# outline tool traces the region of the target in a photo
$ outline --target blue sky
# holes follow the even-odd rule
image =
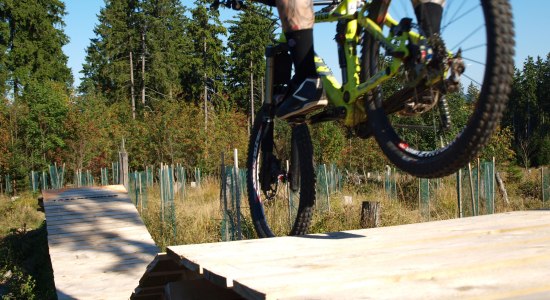
[[[550,28],[550,0],[511,0],[516,33],[516,66],[521,67],[527,56],[542,56],[544,59],[550,50],[550,40],[546,35],[546,29]],[[104,0],[65,0],[67,15],[65,19],[65,31],[70,39],[70,43],[62,48],[69,59],[68,65],[71,69],[75,78],[75,85],[79,84],[81,75],[80,71],[86,55],[85,50],[94,36],[93,29],[98,23],[97,18],[100,8],[104,6]],[[334,25],[325,24],[315,27],[315,44],[316,50],[336,74],[337,72],[337,61],[336,48],[332,39],[334,32]],[[403,11],[400,7],[409,0],[395,0],[397,9],[396,15]],[[222,10],[222,18],[227,19],[232,17],[234,13],[230,10]],[[193,0],[182,0],[184,5],[191,6]],[[477,24],[476,20],[472,18],[472,23]],[[471,64],[474,69],[476,64]],[[450,29],[448,35],[452,34]]]

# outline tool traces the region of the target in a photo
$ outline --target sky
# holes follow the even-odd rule
[[[547,28],[550,28],[550,0],[511,0],[516,34],[516,50],[515,61],[516,67],[521,68],[525,60],[528,56],[545,58],[550,51],[550,40],[545,33]],[[90,43],[90,39],[95,37],[93,30],[98,23],[97,16],[104,5],[104,0],[64,0],[66,7],[65,26],[64,30],[71,42],[63,47],[64,52],[68,57],[68,64],[72,71],[75,81],[75,86],[79,86],[82,67],[86,54],[85,50]],[[317,25],[314,30],[315,50],[339,78],[336,49],[332,36],[334,35],[334,23]],[[392,13],[399,17],[400,12],[404,12],[406,0],[395,0],[396,11]],[[227,9],[221,9],[222,20],[228,20],[234,16],[234,12]],[[458,25],[467,26],[471,18],[472,24],[479,24],[479,20],[475,20],[476,15],[468,16],[466,21]],[[446,34],[451,41],[454,37],[454,31],[451,27]],[[192,6],[192,0],[182,0],[183,6]],[[460,28],[453,29],[468,33],[470,29]],[[467,68],[477,68],[475,63],[467,64]],[[449,10],[451,12],[451,5],[457,5],[448,0]],[[474,56],[479,60],[478,54],[469,54]],[[475,36],[469,40],[473,43]],[[326,37],[328,31],[330,38]],[[478,27],[472,27],[474,31]],[[446,17],[453,19],[450,15]],[[461,1],[454,0],[455,3]]]

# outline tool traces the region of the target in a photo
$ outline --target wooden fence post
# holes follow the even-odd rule
[[[124,139],[122,141],[122,145],[121,150],[119,153],[119,184],[123,184],[126,189],[128,192],[129,187],[128,162],[128,155],[125,150]]]
[[[374,228],[380,226],[380,202],[376,201],[363,201],[362,204],[361,215],[361,219],[360,224],[362,228]]]
[[[240,180],[238,162],[238,151],[235,147],[234,152],[234,178],[235,182],[236,200],[236,208],[237,230],[237,240],[242,240],[241,225],[241,221],[240,192],[241,194],[240,187]]]
[[[457,198],[458,217],[461,218],[463,217],[462,198],[462,169],[459,169],[457,172]]]

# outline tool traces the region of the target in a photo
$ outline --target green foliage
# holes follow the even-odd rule
[[[535,181],[525,180],[520,183],[518,187],[519,196],[525,199],[528,198],[540,199],[541,201],[541,182],[539,181]]]
[[[9,150],[10,138],[10,132],[9,130],[10,126],[8,116],[8,112],[9,106],[8,108],[7,102],[0,98],[0,151],[3,155],[0,156],[0,174],[2,174],[2,171],[8,169],[11,154]]]
[[[0,6],[0,50],[2,54],[0,61],[0,95],[10,94],[16,99],[32,81],[55,81],[63,83],[67,89],[72,83],[72,77],[69,69],[66,65],[67,57],[62,51],[61,47],[69,42],[62,29],[64,25],[62,18],[65,14],[65,4],[58,0],[26,1],[5,0]]]
[[[20,137],[24,148],[29,150],[26,154],[27,158],[27,167],[31,169],[45,167],[57,157],[59,150],[65,146],[65,132],[63,126],[63,122],[67,114],[68,98],[62,86],[53,82],[32,82],[27,87],[21,99],[25,115],[19,119],[19,127],[21,131]]]
[[[138,46],[140,55],[145,55],[146,60],[145,69],[145,77],[145,82],[141,82],[146,86],[147,103],[152,99],[165,97],[169,99],[174,99],[181,94],[183,89],[180,80],[180,76],[184,73],[191,71],[185,63],[191,57],[187,50],[191,45],[191,40],[186,36],[185,31],[186,27],[190,22],[185,15],[185,9],[178,0],[161,0],[159,1],[140,1],[141,12],[140,13],[140,26],[143,33],[143,44]],[[138,63],[140,67],[137,69],[141,70],[141,59]]]
[[[186,62],[189,71],[182,74],[181,80],[184,91],[195,103],[199,103],[204,90],[205,82],[208,77],[211,89],[219,94],[223,90],[225,71],[227,67],[227,61],[224,53],[225,51],[221,37],[226,35],[226,29],[221,23],[219,19],[219,12],[208,9],[209,2],[202,0],[197,0],[194,7],[190,10],[192,21],[187,24],[185,33],[192,42],[188,49],[185,50],[191,55]]]
[[[258,109],[262,92],[261,85],[265,70],[265,63],[264,59],[265,47],[274,39],[272,24],[272,20],[273,16],[271,10],[262,5],[250,3],[252,10],[247,10],[238,14],[236,21],[230,21],[228,42],[228,46],[230,53],[229,67],[227,71],[227,82],[231,100],[238,110],[250,112],[251,84],[251,80],[250,73],[253,73],[254,97],[256,111]]]
[[[90,93],[86,95],[76,97],[68,106],[68,110],[66,118],[64,121],[64,129],[66,133],[65,144],[63,155],[63,162],[67,163],[67,167],[71,170],[82,169],[89,169],[96,170],[102,167],[110,166],[110,164],[115,158],[112,151],[117,149],[119,140],[111,139],[115,136],[111,132],[119,127],[115,125],[116,118],[110,118],[109,111],[105,101],[100,95]]]
[[[513,136],[513,148],[516,154],[516,160],[525,167],[538,166],[550,163],[550,157],[548,154],[548,131],[550,127],[550,96],[548,92],[550,85],[550,52],[545,61],[539,57],[536,60],[529,56],[524,63],[522,70],[516,70],[513,83],[508,109],[503,120],[503,124],[511,129]]]
[[[320,164],[325,162],[326,164],[337,161],[340,157],[346,145],[345,130],[341,125],[335,122],[326,122],[316,125],[312,131],[312,140],[314,149],[315,161]]]
[[[26,274],[18,267],[14,267],[13,270],[6,268],[0,268],[0,276],[6,276],[3,274],[10,274],[7,283],[7,294],[2,296],[2,300],[21,299],[36,299],[35,294],[35,282],[32,276]]]
[[[105,7],[102,8],[98,16],[99,22],[94,31],[97,37],[91,40],[91,43],[87,50],[86,62],[83,66],[83,71],[84,77],[80,88],[85,92],[90,92],[96,90],[100,91],[105,97],[111,101],[117,101],[130,98],[130,65],[129,60],[130,52],[134,51],[134,56],[140,35],[140,31],[137,23],[136,0],[106,0]]]
[[[56,299],[55,290],[51,265],[48,252],[46,227],[44,221],[44,215],[37,210],[36,196],[29,193],[23,193],[15,202],[0,194],[0,287],[5,288],[4,293],[0,293],[1,299]]]
[[[482,151],[480,156],[482,160],[491,161],[494,156],[499,163],[507,162],[513,159],[515,154],[512,147],[513,137],[512,131],[508,128],[501,128],[499,127],[493,135],[492,135],[488,144]]]
[[[523,174],[522,169],[517,166],[513,165],[509,165],[507,169],[508,179],[508,181],[514,183],[521,182],[523,179]]]

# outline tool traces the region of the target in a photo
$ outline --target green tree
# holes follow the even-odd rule
[[[231,100],[233,104],[240,110],[250,114],[251,104],[251,87],[254,87],[253,98],[256,104],[254,108],[259,109],[262,92],[261,88],[265,70],[265,47],[274,39],[272,21],[273,16],[271,10],[265,6],[250,3],[250,9],[240,13],[237,16],[237,20],[230,22],[228,44],[230,51],[230,61],[227,73],[227,78]],[[253,80],[251,83],[251,72]]]
[[[111,128],[115,127],[113,119],[108,117],[108,107],[105,101],[101,95],[89,93],[85,95],[79,96],[69,103],[68,108],[67,115],[64,121],[64,129],[66,133],[65,144],[64,162],[67,162],[68,168],[72,170],[81,169],[90,169],[99,173],[99,168],[109,166],[114,157],[114,152],[117,148],[113,143],[111,136]]]
[[[27,85],[25,92],[21,97],[21,101],[24,114],[18,118],[22,152],[26,158],[23,165],[27,168],[26,172],[31,170],[44,168],[52,162],[57,161],[64,146],[66,137],[63,123],[67,115],[69,99],[62,84],[53,82],[32,82]]]
[[[0,98],[0,152],[3,155],[0,155],[0,174],[4,174],[5,170],[9,169],[9,163],[11,154],[9,150],[10,140],[10,133],[9,128],[10,126],[8,116],[8,111],[9,107],[6,99]]]
[[[509,105],[503,121],[504,126],[508,126],[512,129],[514,138],[514,149],[516,153],[518,162],[526,168],[545,161],[543,154],[540,160],[538,155],[545,152],[540,148],[546,141],[548,127],[545,108],[544,99],[548,97],[545,92],[541,91],[540,87],[545,85],[548,80],[545,76],[547,65],[540,58],[535,61],[532,57],[528,57],[525,62],[521,71],[517,70],[514,77]]]
[[[139,43],[140,35],[138,23],[137,0],[105,0],[105,7],[101,9],[98,18],[99,22],[94,31],[96,38],[92,39],[87,49],[87,54],[82,72],[84,76],[80,88],[84,92],[91,92],[96,90],[111,102],[125,102],[130,103],[131,89],[131,71],[136,68],[137,63],[135,58]],[[133,59],[132,64],[129,63],[131,54]],[[133,87],[136,88],[136,82]]]
[[[324,122],[326,123],[321,123],[315,126],[312,131],[312,140],[314,147],[315,162],[319,163],[330,163],[337,162],[341,157],[343,151],[346,145],[345,130],[342,126],[335,122]]]
[[[141,55],[145,55],[146,60],[145,69],[145,80],[146,94],[151,98],[164,98],[173,99],[182,93],[182,88],[180,80],[183,71],[187,66],[186,62],[190,54],[187,51],[191,45],[190,40],[185,33],[185,29],[189,22],[184,14],[185,10],[178,0],[158,0],[156,1],[142,1],[141,6],[142,13],[141,28],[143,35],[144,47],[140,50]]]
[[[0,94],[10,93],[14,99],[20,96],[32,81],[54,81],[63,83],[67,90],[72,84],[72,76],[70,70],[67,66],[67,57],[62,50],[62,46],[68,43],[68,39],[62,29],[64,25],[62,18],[65,14],[65,4],[58,0],[42,0],[38,1],[26,0],[5,0],[0,3],[0,50],[2,54],[0,61]]]
[[[182,74],[181,81],[185,94],[189,97],[188,101],[193,101],[198,104],[202,99],[204,102],[203,92],[205,87],[205,83],[209,81],[210,89],[220,94],[223,91],[225,72],[227,64],[223,43],[220,36],[226,36],[226,29],[221,23],[219,19],[219,12],[208,9],[208,2],[205,0],[197,0],[194,7],[190,10],[192,22],[187,23],[186,34],[192,42],[189,48],[183,51],[188,51],[189,59],[187,62],[188,70]]]

